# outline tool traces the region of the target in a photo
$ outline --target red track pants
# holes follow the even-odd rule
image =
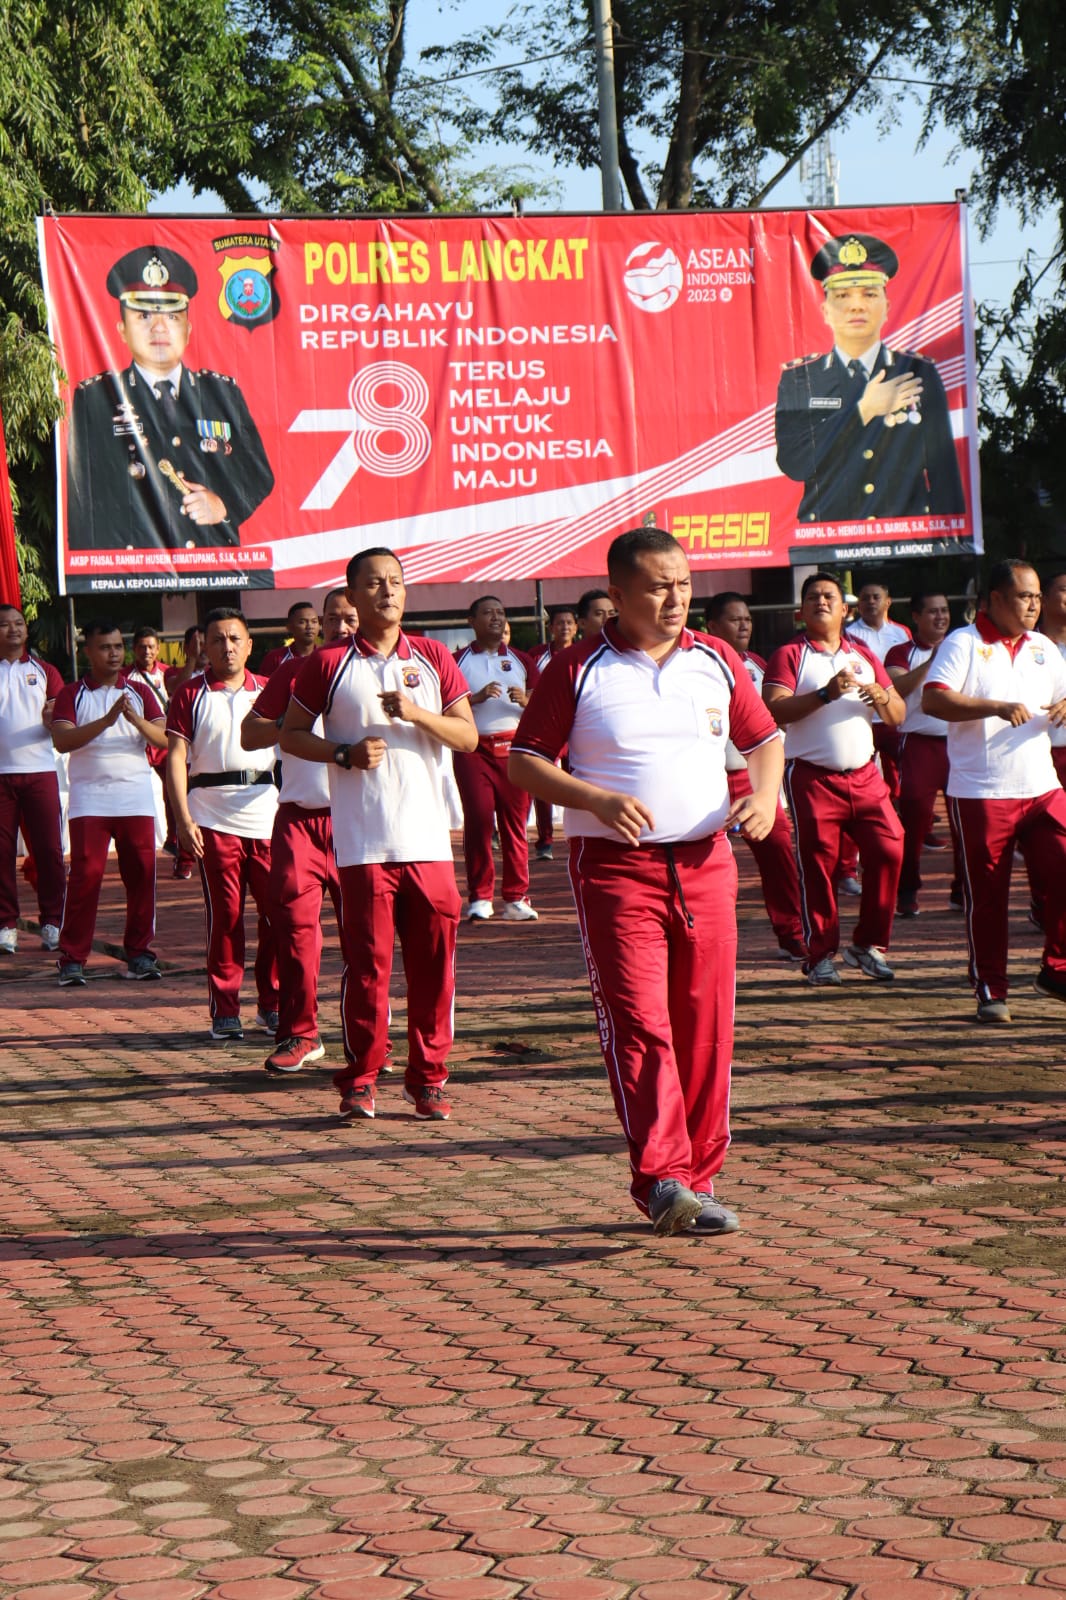
[[[795,758],[785,764],[785,787],[795,832],[802,915],[811,964],[835,953],[840,943],[839,918],[834,883],[845,835],[857,845],[863,864],[862,892],[853,942],[860,946],[889,946],[903,851],[903,831],[890,802],[887,786],[873,761],[851,772],[835,772]]]
[[[790,823],[782,805],[778,803],[775,821],[770,834],[760,841],[744,840],[752,853],[760,878],[764,901],[769,920],[780,945],[789,946],[804,938],[799,902],[799,886]],[[730,802],[753,792],[750,778],[746,769],[727,772]]]
[[[0,774],[0,929],[15,927],[19,914],[17,875],[17,833],[21,831],[27,848],[36,864],[36,885],[40,923],[59,927],[63,914],[66,875],[63,857],[60,801],[57,774],[52,772]]]
[[[333,847],[330,808],[306,809],[288,802],[278,805],[272,837],[270,871],[271,921],[276,943],[279,993],[279,1041],[289,1038],[314,1039],[318,1032],[317,992],[323,940],[320,915],[327,892],[331,896],[339,927],[341,910],[340,882]]]
[[[454,769],[464,811],[463,845],[466,865],[469,899],[492,901],[494,892],[495,871],[492,853],[492,833],[494,816],[499,829],[502,871],[502,891],[504,901],[517,901],[527,897],[529,885],[527,826],[529,795],[514,786],[507,777],[507,753],[495,755],[479,748],[471,753],[459,753],[454,756]]]
[[[643,1211],[655,1180],[673,1177],[701,1192],[710,1192],[727,1150],[737,939],[735,912],[737,869],[728,841],[719,833],[697,843],[637,847],[579,836],[571,841],[570,873],[604,1059],[616,1110],[629,1146],[632,1196]]]
[[[423,1086],[442,1086],[447,1080],[447,1058],[454,1038],[454,955],[461,904],[451,861],[355,865],[339,868],[342,902],[341,941],[345,964],[342,978],[341,1005],[346,1065],[332,1080],[343,1093],[354,1086],[373,1085],[386,1060],[390,1017],[389,992],[395,937],[399,936],[408,991],[408,1063],[404,1080],[411,1093]]]
[[[991,800],[952,797],[949,801],[962,846],[963,885],[970,958],[969,975],[979,1001],[1007,998],[1008,902],[1015,841],[1023,854],[1031,882],[1042,883],[1045,895],[1043,964],[1066,978],[1066,793],[1060,787],[1038,798]]]
[[[920,867],[923,844],[931,831],[937,794],[946,791],[949,769],[946,738],[918,733],[903,735],[900,746],[900,772],[899,815],[904,831],[903,861],[899,883],[900,897],[916,897],[922,883]],[[952,896],[961,893],[961,862],[959,842],[954,821],[949,808],[949,820],[953,850]]]
[[[156,874],[155,831],[154,816],[99,817],[70,818],[70,869],[58,951],[59,961],[85,963],[91,951],[100,894],[110,843],[114,839],[120,876],[126,892],[126,918],[123,940],[127,961],[150,952],[155,930]]]
[[[278,996],[275,937],[270,918],[270,841],[245,837],[201,826],[205,854],[199,864],[207,917],[207,974],[212,1018],[237,1017],[240,1013],[240,992],[245,969],[246,943],[244,914],[247,894],[250,890],[258,912],[257,946],[254,966],[258,1007],[264,1013],[276,1008]]]

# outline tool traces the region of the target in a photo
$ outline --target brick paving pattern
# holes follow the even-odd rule
[[[848,971],[840,991],[810,990],[778,962],[743,847],[733,1145],[719,1192],[742,1216],[742,1232],[725,1240],[655,1239],[627,1200],[626,1166],[595,1044],[563,862],[534,866],[539,925],[462,928],[452,1121],[418,1124],[401,1101],[400,1075],[381,1081],[376,1121],[341,1124],[328,1074],[337,1060],[337,946],[328,931],[322,998],[327,1060],[287,1081],[264,1074],[265,1035],[228,1047],[207,1041],[199,886],[173,882],[161,857],[160,951],[168,981],[133,986],[106,952],[94,956],[87,990],[61,990],[31,931],[0,968],[4,1242],[0,1246],[0,1592],[17,1600],[506,1600],[1010,1600],[1066,1590],[1065,1012],[1030,991],[1040,949],[1019,889],[1012,922],[1015,1028],[976,1029],[941,857],[930,858],[921,920],[899,926],[897,984],[882,987]],[[113,868],[98,934],[106,945],[121,929]],[[394,1034],[403,1049],[402,982]]]

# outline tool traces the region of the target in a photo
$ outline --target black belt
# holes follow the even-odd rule
[[[237,771],[190,775],[187,788],[191,789],[232,786],[273,785],[274,779],[272,769],[261,770],[252,769]]]

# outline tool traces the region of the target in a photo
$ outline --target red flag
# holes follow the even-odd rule
[[[15,540],[15,530],[2,415],[0,413],[0,603],[21,607],[21,600]]]

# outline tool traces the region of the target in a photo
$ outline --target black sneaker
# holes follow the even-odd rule
[[[684,1231],[702,1212],[702,1201],[692,1190],[677,1179],[661,1179],[653,1184],[648,1197],[648,1210],[656,1233],[662,1235],[676,1234]]]
[[[226,1017],[213,1019],[209,1036],[214,1040],[229,1042],[239,1042],[243,1040],[244,1036],[243,1028],[239,1017]]]
[[[704,1192],[696,1192],[696,1196],[701,1204],[701,1212],[682,1230],[688,1233],[703,1235],[726,1234],[737,1231],[740,1225],[738,1217],[718,1201],[712,1194]]]
[[[162,979],[163,973],[155,957],[148,953],[144,953],[131,959],[128,963],[124,977],[131,980],[157,980]]]
[[[59,987],[78,986],[86,986],[86,979],[83,964],[72,961],[60,961],[58,965],[58,983]]]
[[[1044,996],[1066,1002],[1066,976],[1044,966],[1040,970],[1034,982],[1034,988],[1036,992]]]
[[[256,1013],[253,1026],[276,1036],[279,1026],[279,1012],[275,1009],[265,1009],[259,1008]]]

